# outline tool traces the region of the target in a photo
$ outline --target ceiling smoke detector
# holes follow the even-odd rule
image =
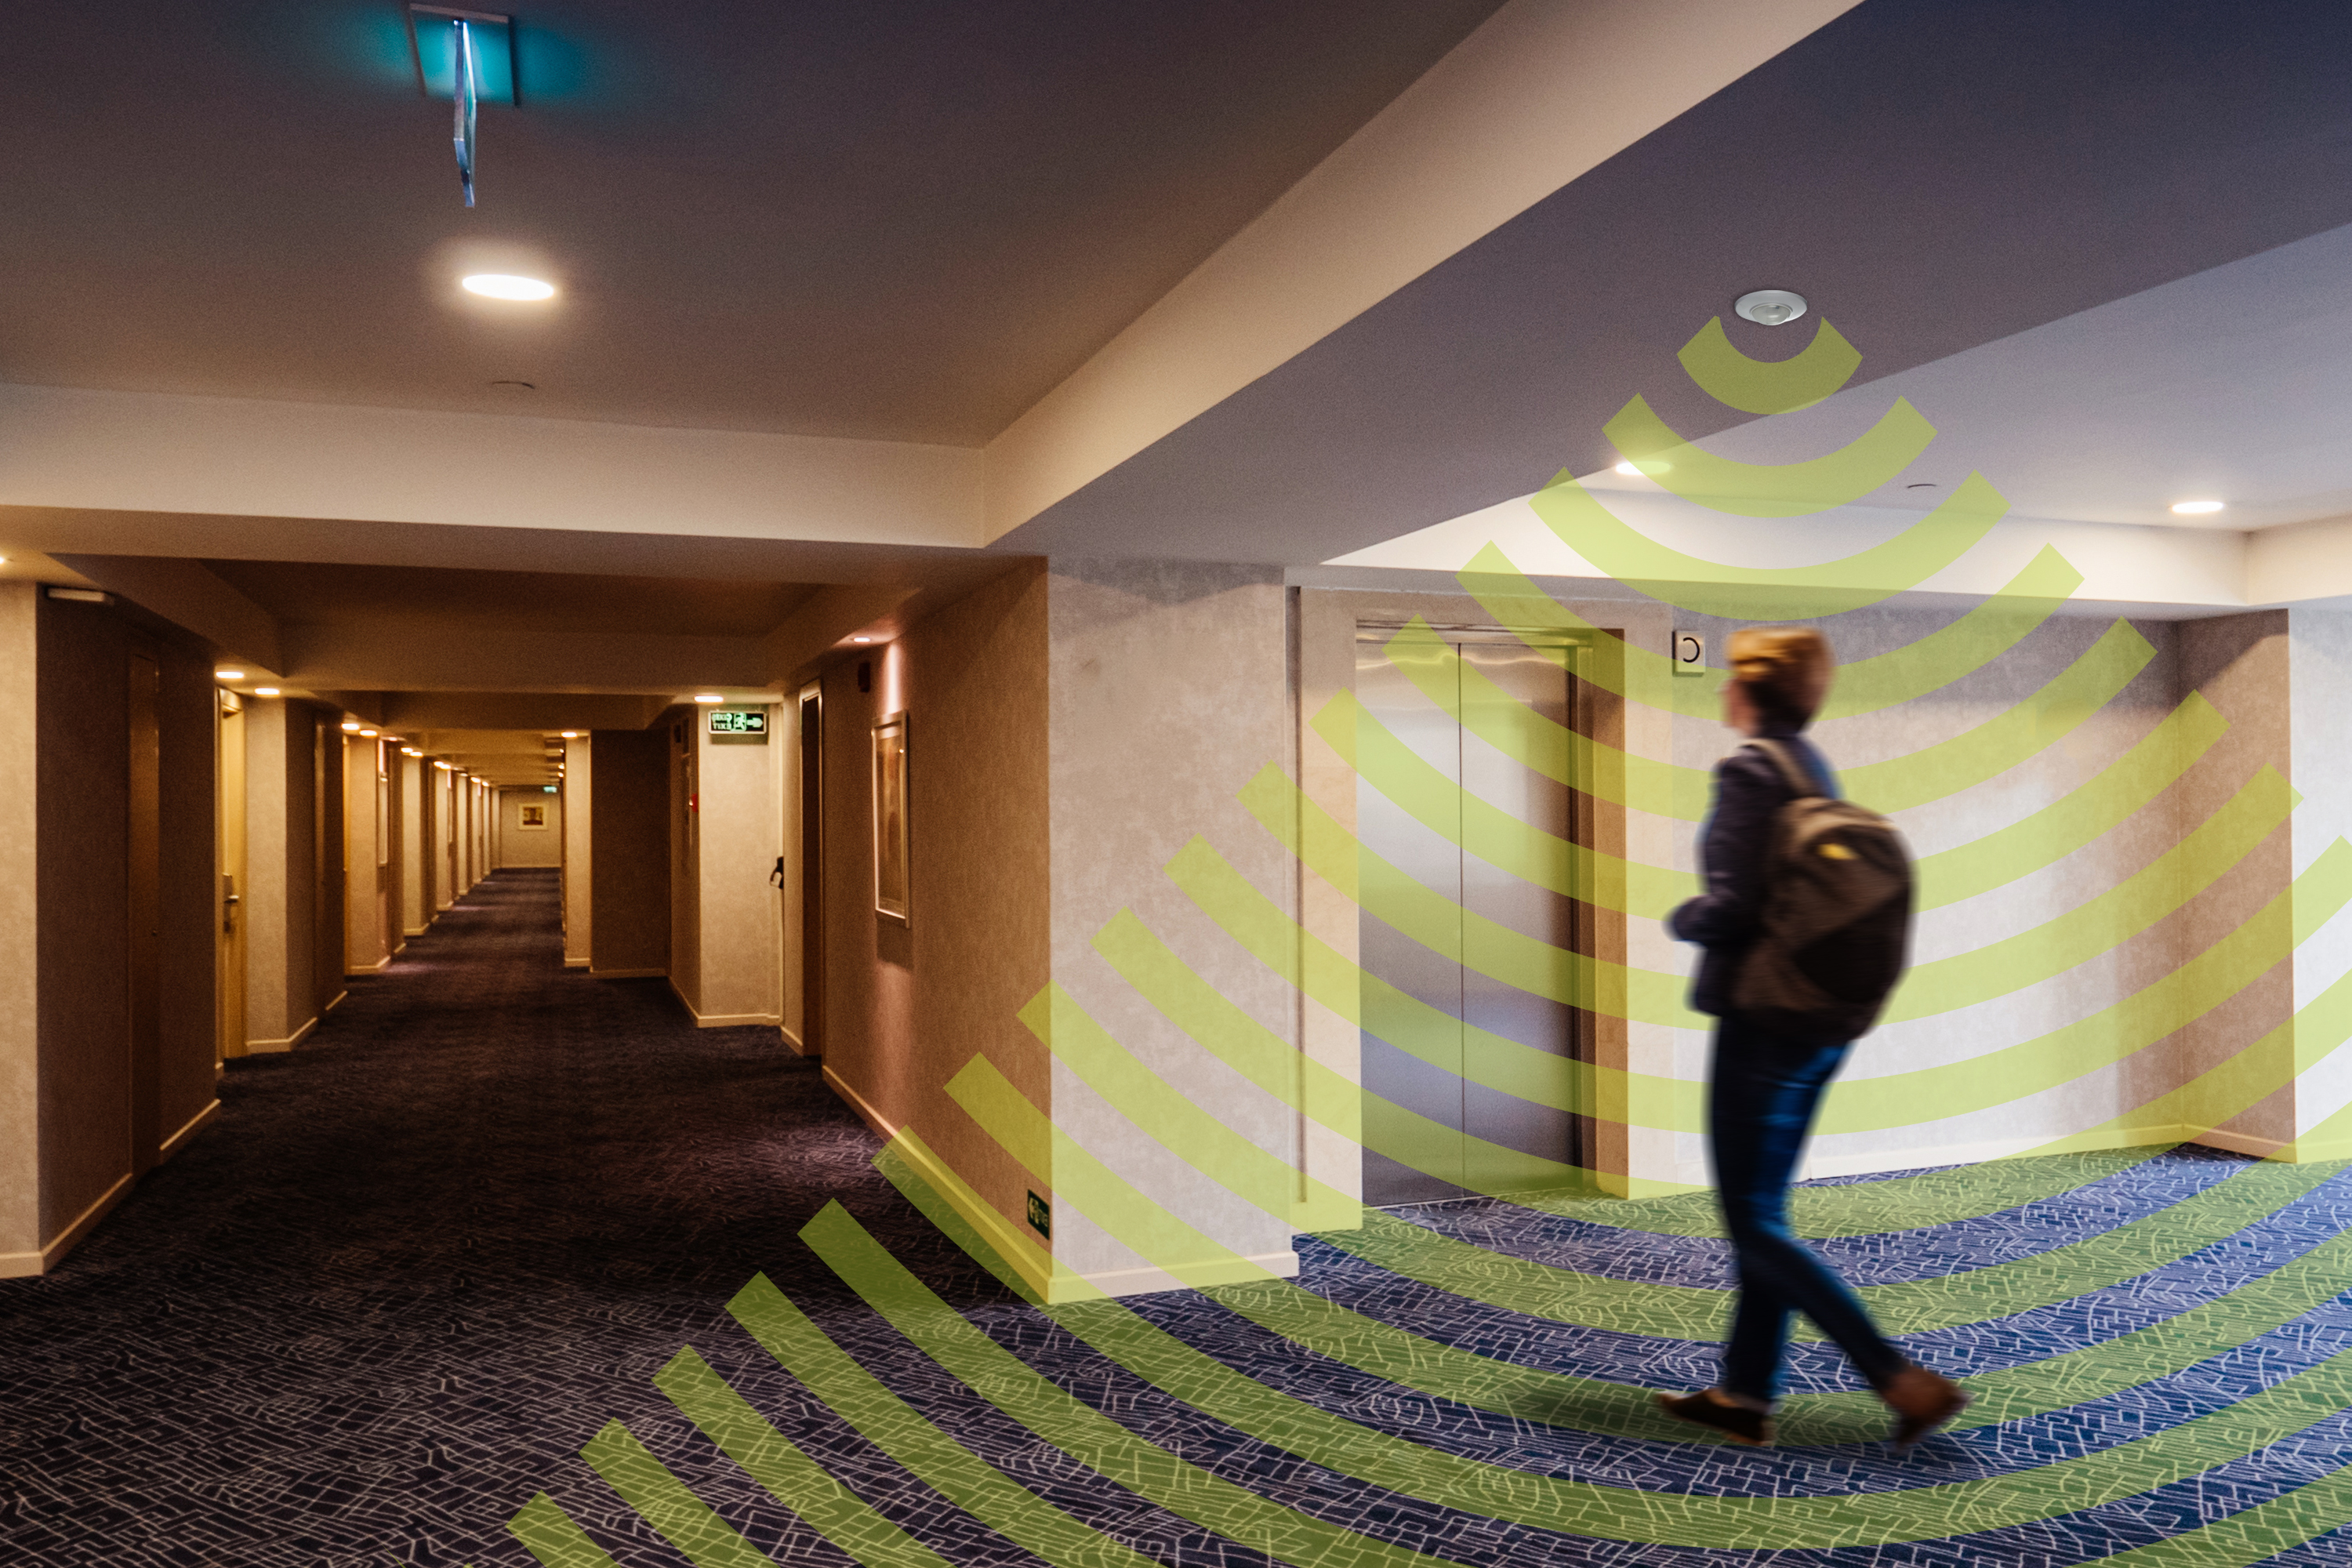
[[[1764,326],[1774,327],[1783,325],[1805,314],[1809,306],[1803,297],[1790,290],[1769,289],[1751,291],[1735,300],[1735,312],[1742,318]]]

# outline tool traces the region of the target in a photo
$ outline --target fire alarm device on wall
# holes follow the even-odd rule
[[[1697,634],[1677,630],[1673,635],[1671,658],[1675,676],[1703,677],[1706,669],[1705,639]]]

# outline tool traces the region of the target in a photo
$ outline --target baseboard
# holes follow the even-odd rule
[[[417,937],[427,933],[430,922],[425,925],[414,928],[404,928],[404,937],[408,938]]]
[[[776,1026],[784,1042],[795,1054],[805,1058],[814,1056],[803,1038],[781,1023]]]
[[[262,1054],[289,1052],[316,1029],[319,1020],[315,1017],[307,1022],[291,1036],[283,1039],[248,1040],[245,1043],[247,1054]]]
[[[592,978],[615,979],[667,978],[667,971],[664,968],[629,968],[600,969],[590,967],[589,973]]]
[[[1150,1267],[1079,1274],[1087,1285],[1107,1295],[1124,1296],[1167,1290],[1195,1289],[1262,1280],[1269,1275],[1280,1278],[1296,1278],[1300,1268],[1295,1249],[1260,1255],[1234,1256],[1193,1265],[1179,1265],[1176,1271]]]
[[[47,1273],[101,1221],[132,1187],[137,1178],[126,1173],[54,1239],[46,1244],[39,1251],[0,1254],[0,1279],[35,1277]]]
[[[373,964],[347,967],[344,973],[346,978],[365,978],[380,974],[392,962],[392,956],[388,955]]]
[[[331,1011],[348,998],[349,994],[348,989],[339,993],[321,1008],[321,1016]]]
[[[2202,1145],[2267,1160],[2308,1161],[2317,1157],[2299,1151],[2294,1143],[2268,1138],[2221,1131],[2182,1129],[2184,1137]]]
[[[702,1013],[688,999],[672,976],[669,987],[674,996],[693,1018],[698,1028],[751,1026],[781,1026],[781,1016],[771,1014],[722,1015]]]
[[[887,1142],[898,1138],[900,1129],[894,1125],[840,1077],[829,1061],[821,1068],[822,1079],[857,1113],[876,1133]]]
[[[222,1103],[215,1099],[179,1130],[163,1142],[158,1152],[158,1164],[171,1159],[218,1115]]]
[[[563,962],[563,966],[567,969],[589,969],[591,963],[590,959],[583,958],[573,958],[566,957]]]

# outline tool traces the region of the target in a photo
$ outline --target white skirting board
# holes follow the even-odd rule
[[[781,1027],[781,1016],[769,1014],[721,1015],[699,1013],[685,997],[673,979],[670,987],[674,995],[695,1020],[698,1028],[727,1027],[764,1026]]]
[[[1024,1268],[1022,1271],[1032,1289],[1051,1303],[1091,1298],[1094,1293],[1122,1296],[1249,1281],[1266,1277],[1293,1278],[1300,1271],[1295,1249],[1273,1253],[1228,1258],[1185,1268],[1186,1279],[1154,1267],[1083,1273],[1056,1271],[1053,1279],[1037,1278]],[[900,1157],[916,1166],[968,1222],[979,1229],[1002,1258],[1019,1268],[1036,1245],[992,1205],[971,1206],[953,1201],[959,1183],[950,1179],[950,1172],[923,1168],[933,1163],[924,1144],[900,1144]],[[822,1070],[824,1081],[887,1142],[901,1131],[826,1065]]]
[[[281,1039],[247,1040],[245,1044],[247,1054],[265,1054],[287,1052],[292,1049],[316,1029],[319,1020],[316,1016],[308,1021],[290,1037]]]
[[[31,1277],[45,1274],[95,1227],[133,1186],[135,1178],[128,1173],[121,1176],[58,1236],[46,1244],[39,1251],[0,1254],[0,1279]]]
[[[169,1161],[217,1116],[221,1109],[221,1101],[215,1100],[209,1103],[184,1125],[163,1141],[158,1150],[158,1163]]]

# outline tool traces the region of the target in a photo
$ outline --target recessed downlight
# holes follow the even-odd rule
[[[851,639],[853,643],[861,645],[873,643],[874,638],[869,636],[854,636]]]
[[[508,301],[542,301],[552,298],[556,292],[554,286],[547,281],[520,275],[482,273],[465,276],[461,280],[461,288],[478,296]]]
[[[1630,461],[1622,461],[1614,466],[1613,471],[1618,474],[1629,477],[1640,477],[1642,470]]]
[[[274,697],[280,694],[280,689],[273,686],[257,686],[254,689],[254,695],[267,697]]]
[[[2224,510],[2225,503],[2216,500],[2191,500],[2174,503],[2169,509],[2173,513],[2182,515],[2204,515],[2219,512]]]
[[[355,733],[361,731],[362,726],[358,721],[346,720],[340,726],[342,731]]]
[[[567,740],[581,737],[584,732],[576,731],[566,731],[561,732],[561,737]]]
[[[725,701],[723,694],[713,692],[701,692],[694,695],[693,701],[701,704],[717,704]]]
[[[1808,310],[1808,301],[1801,295],[1790,290],[1776,289],[1751,290],[1738,298],[1734,304],[1735,312],[1744,319],[1767,327],[1777,327],[1801,317]]]
[[[362,729],[360,732],[362,738],[374,738],[378,735],[378,731],[373,729]]]
[[[236,680],[245,679],[247,672],[238,668],[221,668],[215,670],[215,679],[226,680]]]

